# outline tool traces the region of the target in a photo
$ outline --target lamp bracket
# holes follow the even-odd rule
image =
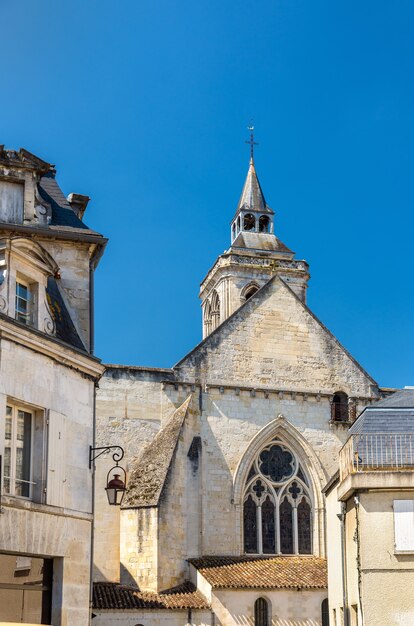
[[[118,450],[112,453],[112,458],[116,465],[117,467],[120,460],[121,461],[124,456],[124,449],[120,446],[114,445],[116,446],[109,446],[95,447],[89,446],[89,469],[91,469],[94,461],[99,457],[104,454],[113,450]]]

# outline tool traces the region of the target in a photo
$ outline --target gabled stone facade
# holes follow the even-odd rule
[[[104,509],[103,500],[98,503],[95,554],[96,580],[119,583],[158,593],[191,579],[210,603],[214,614],[209,622],[232,626],[241,621],[259,624],[255,611],[269,611],[276,626],[321,625],[327,597],[326,587],[306,591],[305,579],[292,590],[286,575],[284,583],[265,589],[249,583],[228,590],[213,588],[198,566],[206,557],[239,559],[240,566],[252,560],[257,571],[265,573],[264,563],[272,554],[288,566],[291,558],[319,568],[314,577],[326,575],[325,499],[321,489],[337,467],[339,450],[345,441],[347,428],[364,406],[384,395],[376,383],[305,305],[308,263],[295,260],[292,252],[274,236],[273,213],[266,203],[252,161],[233,224],[231,249],[220,257],[200,287],[204,318],[204,340],[171,369],[159,370],[128,366],[107,366],[97,398],[97,432],[101,443],[121,443],[125,447],[130,483],[121,512]],[[132,624],[133,613],[116,616],[116,623]],[[161,619],[148,609],[146,623],[155,624]],[[205,618],[192,613],[192,622],[201,624]],[[99,612],[99,624],[110,624]]]

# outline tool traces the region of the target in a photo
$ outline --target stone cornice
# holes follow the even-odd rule
[[[225,271],[229,268],[243,267],[256,268],[273,274],[280,270],[287,273],[308,273],[309,269],[308,263],[304,260],[277,258],[270,254],[265,256],[260,255],[238,254],[232,252],[230,253],[225,253],[219,257],[200,285],[200,293],[209,288],[211,281],[218,271]]]
[[[71,347],[59,340],[43,334],[35,329],[29,328],[0,313],[0,339],[7,340],[50,358],[59,364],[77,371],[90,378],[95,381],[99,380],[105,369],[100,360],[93,356]]]
[[[295,399],[301,397],[305,402],[309,398],[315,399],[318,403],[322,399],[332,400],[335,390],[331,392],[325,391],[318,392],[302,389],[286,389],[250,386],[213,383],[201,384],[193,381],[175,380],[170,380],[166,379],[162,381],[163,385],[171,385],[178,389],[179,387],[186,388],[190,391],[201,388],[203,393],[208,393],[209,390],[218,390],[220,394],[226,391],[230,391],[238,395],[242,392],[247,392],[252,397],[267,397],[276,395],[281,399]],[[369,402],[376,401],[385,394],[379,396],[371,395],[373,396],[350,395],[349,400],[356,402]]]

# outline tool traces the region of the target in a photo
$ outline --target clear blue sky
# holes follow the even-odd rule
[[[111,239],[97,273],[96,314],[97,354],[106,362],[170,367],[200,340],[202,326],[197,287],[215,259],[229,244],[229,222],[235,209],[248,166],[247,123],[253,117],[257,132],[256,166],[268,202],[276,212],[276,231],[282,240],[310,263],[312,276],[307,297],[310,307],[382,386],[414,384],[413,282],[414,4],[411,0],[340,1],[296,0],[147,0],[99,1],[0,0],[2,37],[0,142],[11,148],[24,147],[58,166],[58,179],[65,193],[76,192],[92,196],[85,222]]]

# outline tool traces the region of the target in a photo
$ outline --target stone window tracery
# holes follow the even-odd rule
[[[294,452],[279,439],[274,439],[258,452],[248,474],[244,495],[244,552],[250,554],[310,554],[312,550],[312,501],[306,474]]]

